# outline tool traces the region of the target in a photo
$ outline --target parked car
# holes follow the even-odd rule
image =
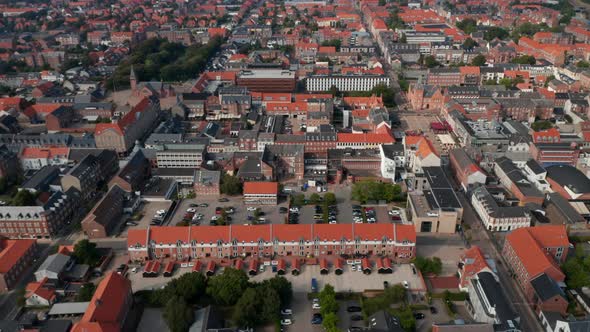
[[[357,306],[349,306],[347,309],[348,312],[360,312],[362,310],[361,307]]]
[[[207,207],[210,206],[206,203],[201,203],[200,202],[199,207]]]
[[[390,216],[395,216],[400,215],[400,211],[398,210],[391,210],[388,212]]]
[[[414,313],[414,318],[417,319],[424,319],[425,317],[426,316],[422,313]]]
[[[322,324],[323,319],[321,314],[319,313],[315,313],[312,318],[311,323],[315,325]]]
[[[409,285],[408,281],[405,281],[404,279],[403,283],[402,283],[404,288],[409,289]]]
[[[290,315],[292,314],[292,310],[290,309],[283,309],[282,311],[281,309],[281,314],[284,315]]]
[[[432,306],[430,306],[430,308],[429,308],[431,313],[433,314],[437,314],[438,311],[437,311],[436,307]]]
[[[185,211],[188,213],[195,213],[196,211],[196,209],[194,208],[190,208]]]
[[[227,198],[220,198],[219,197],[218,202],[229,202],[229,199]]]
[[[127,221],[126,224],[128,226],[137,226],[138,224],[138,223],[131,221]]]
[[[257,208],[255,207],[249,206],[251,207],[247,207],[247,211],[251,212],[256,211]]]
[[[281,321],[281,325],[285,326],[289,325],[293,324],[292,323],[291,319],[282,319]]]
[[[353,321],[362,321],[363,319],[361,315],[353,315],[349,318]]]

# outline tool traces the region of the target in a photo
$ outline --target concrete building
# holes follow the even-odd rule
[[[315,92],[328,91],[334,86],[341,91],[370,91],[376,86],[382,84],[388,86],[390,85],[390,77],[383,75],[312,75],[306,79],[306,87],[307,91]]]
[[[296,85],[296,77],[295,72],[287,70],[275,69],[261,70],[263,69],[257,69],[255,70],[244,70],[239,73],[236,78],[236,82],[238,86],[245,87],[250,91],[257,92],[294,92]]]
[[[410,192],[408,196],[408,209],[410,213],[410,218],[414,225],[416,232],[435,233],[454,233],[462,217],[463,209],[450,183],[441,167],[423,167],[424,173],[414,178],[411,184]]]
[[[245,182],[243,188],[244,204],[267,205],[277,205],[278,201],[278,182]]]
[[[161,147],[161,150],[156,151],[157,168],[200,168],[203,161],[204,146],[195,144],[166,144]]]
[[[381,144],[379,147],[379,151],[381,158],[381,177],[394,181],[397,179],[396,174],[397,174],[404,170],[405,163],[405,159],[404,146],[401,144]]]
[[[531,219],[531,215],[525,208],[518,206],[500,206],[488,191],[485,186],[479,186],[472,191],[471,196],[471,203],[475,211],[479,216],[482,221],[485,228],[491,231],[510,231],[519,228],[530,226]]]
[[[266,225],[195,226],[185,227],[151,227],[147,229],[134,229],[129,231],[127,241],[129,257],[134,261],[140,261],[163,258],[169,258],[177,260],[208,258],[224,258],[250,256],[255,257],[291,256],[299,257],[327,255],[358,254],[387,256],[398,262],[407,262],[416,256],[416,233],[411,225],[391,224],[271,224]]]

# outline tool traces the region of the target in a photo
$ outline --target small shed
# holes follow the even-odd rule
[[[166,264],[163,275],[165,277],[171,277],[173,274],[175,266],[175,263],[171,261]]]
[[[249,275],[253,276],[257,274],[258,268],[258,260],[254,259],[251,259],[249,263],[249,267],[248,271]]]
[[[393,273],[393,267],[392,269],[391,261],[388,257],[384,257],[383,259],[382,257],[383,267],[383,271],[382,273],[390,274]]]
[[[291,268],[293,276],[294,275],[299,275],[301,271],[301,264],[298,258],[293,258]]]
[[[280,275],[284,275],[286,272],[286,264],[284,259],[280,259],[278,260],[277,269],[277,274]]]
[[[368,258],[364,258],[361,260],[362,270],[364,274],[370,274],[372,271],[371,263]]]
[[[161,262],[159,261],[154,261],[154,265],[153,263],[150,273],[151,278],[152,277],[154,277],[158,276],[161,266]]]
[[[343,272],[343,260],[340,258],[336,258],[334,261],[334,270],[336,275],[341,275]]]
[[[323,258],[321,259],[320,260],[320,274],[325,275],[329,273],[329,271],[327,259]]]
[[[195,261],[193,266],[192,268],[192,272],[200,272],[202,267],[202,265],[201,261],[197,260],[198,261]]]
[[[215,262],[211,260],[207,265],[206,271],[206,275],[208,276],[212,276],[215,272],[216,267],[216,263]]]
[[[144,267],[143,273],[143,277],[150,277],[151,275],[151,270],[154,262],[152,261],[147,261],[146,265]]]

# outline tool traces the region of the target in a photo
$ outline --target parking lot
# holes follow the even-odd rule
[[[179,203],[179,206],[171,220],[169,225],[175,225],[179,222],[181,222],[187,211],[191,206],[191,204],[200,204],[204,203],[208,205],[207,207],[192,207],[196,209],[196,213],[201,213],[203,217],[199,225],[209,225],[211,218],[216,215],[215,207],[229,208],[233,208],[234,214],[228,214],[231,218],[230,224],[252,224],[253,220],[248,220],[249,215],[253,216],[254,212],[248,211],[248,207],[256,207],[264,214],[260,217],[265,218],[264,223],[273,223],[275,224],[284,223],[287,215],[279,213],[280,207],[288,207],[287,202],[282,202],[277,206],[258,206],[244,205],[241,197],[223,197],[227,198],[228,202],[219,202],[217,198],[209,198],[185,199]]]
[[[168,211],[172,203],[169,201],[163,201],[147,202],[142,202],[137,212],[137,213],[141,215],[141,218],[134,222],[137,222],[137,226],[124,226],[122,231],[121,236],[126,237],[128,228],[129,229],[137,228],[141,229],[148,228],[154,216],[158,210],[164,210]]]

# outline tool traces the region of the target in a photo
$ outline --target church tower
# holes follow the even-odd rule
[[[136,90],[137,82],[137,78],[133,68],[133,66],[131,66],[130,73],[130,82],[131,90],[134,91]]]

